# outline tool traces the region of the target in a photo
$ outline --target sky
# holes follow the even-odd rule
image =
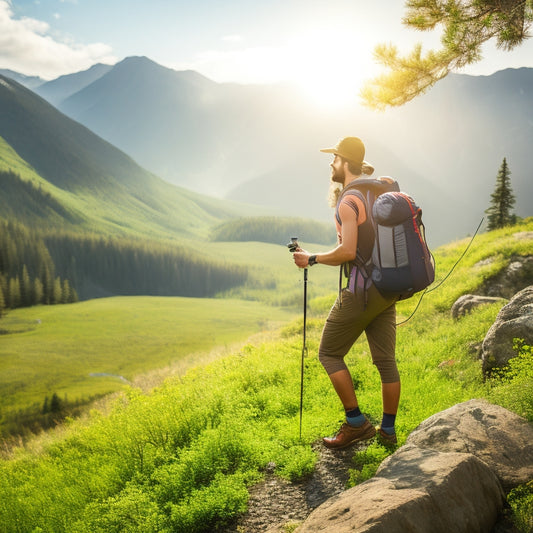
[[[217,82],[258,83],[292,82],[303,88],[317,103],[353,97],[363,82],[382,71],[373,58],[373,50],[378,43],[395,43],[401,52],[409,52],[415,43],[422,42],[424,50],[439,47],[440,32],[422,33],[408,28],[400,22],[406,10],[402,0],[64,0],[0,0],[0,67],[48,79],[84,70],[96,63],[113,64],[129,56],[146,56],[164,66],[178,70],[192,69]],[[488,75],[505,68],[533,67],[533,38],[513,51],[504,53],[488,45],[484,50],[484,60],[461,72],[477,75]]]

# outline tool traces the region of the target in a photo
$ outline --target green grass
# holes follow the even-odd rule
[[[214,361],[191,368],[185,375],[170,377],[153,391],[128,386],[106,415],[94,410],[89,418],[72,421],[64,428],[27,444],[26,448],[16,449],[0,466],[0,519],[6,532],[46,531],[61,532],[211,532],[229,523],[247,507],[248,487],[262,477],[266,464],[275,463],[275,473],[293,481],[311,472],[317,458],[310,445],[324,435],[335,432],[344,415],[341,406],[316,356],[325,313],[335,298],[334,293],[314,299],[314,314],[308,321],[308,353],[305,359],[303,438],[299,438],[299,404],[302,325],[301,316],[284,326],[272,341],[249,343]],[[485,398],[506,404],[510,399],[523,410],[522,415],[533,421],[532,402],[518,401],[531,392],[530,347],[523,347],[520,358],[501,379],[483,382],[480,362],[471,347],[482,341],[502,305],[496,304],[482,306],[458,320],[451,319],[449,306],[462,294],[475,290],[496,267],[478,262],[490,256],[503,258],[498,263],[500,269],[511,254],[530,254],[531,242],[515,240],[510,233],[533,230],[533,219],[516,228],[481,235],[449,280],[425,298],[413,319],[398,330],[397,358],[402,379],[402,399],[396,424],[400,445],[420,422],[443,409],[473,398]],[[382,414],[379,376],[371,361],[366,342],[362,339],[355,344],[346,360],[352,371],[361,408],[377,424]],[[354,484],[372,476],[379,464],[391,451],[374,442],[358,455],[351,480]],[[466,246],[467,240],[436,250],[439,267],[438,278],[442,278]],[[526,486],[509,496],[522,523],[528,524],[531,514],[523,511],[531,500],[531,489]],[[416,304],[416,299],[399,304],[399,314],[406,317]]]
[[[171,368],[179,364],[183,368],[215,348],[228,348],[237,341],[243,341],[251,335],[273,327],[289,319],[294,313],[256,303],[235,300],[178,298],[136,297],[126,298],[118,297],[87,301],[69,305],[43,306],[11,311],[0,323],[3,333],[0,345],[0,409],[5,417],[14,412],[34,407],[41,407],[45,398],[55,392],[62,398],[66,396],[71,401],[83,401],[122,389],[126,385],[119,375],[129,381],[154,369]],[[91,374],[108,374],[108,376],[91,376]]]
[[[73,224],[58,216],[39,217],[29,214],[23,216],[26,198],[20,197],[9,198],[4,203],[0,200],[4,217],[13,219],[35,228],[97,233],[109,236],[124,236],[148,239],[169,239],[183,244],[192,239],[206,240],[213,225],[232,217],[251,215],[253,207],[228,201],[207,197],[170,184],[137,167],[137,171],[145,177],[133,186],[106,180],[108,190],[101,183],[78,190],[69,190],[57,186],[45,179],[4,140],[0,136],[0,171],[12,171],[19,175],[23,181],[31,182],[45,193],[49,194],[79,221]]]

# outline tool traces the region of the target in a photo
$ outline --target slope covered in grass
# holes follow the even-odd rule
[[[92,300],[66,306],[40,306],[12,311],[0,323],[1,340],[0,347],[0,409],[2,416],[0,423],[0,436],[5,437],[21,426],[23,431],[38,427],[45,400],[56,393],[65,405],[82,405],[93,399],[122,389],[141,375],[151,371],[178,367],[185,368],[198,358],[215,348],[227,350],[234,343],[289,319],[293,316],[293,312],[244,301],[221,299],[143,297],[118,297]]]
[[[324,316],[334,299],[333,295],[316,299],[308,325],[308,353],[305,358],[303,432],[299,439],[299,403],[301,336],[301,318],[281,329],[276,340],[259,344],[251,344],[209,364],[198,366],[180,378],[169,378],[164,384],[148,393],[132,386],[116,401],[107,415],[94,412],[89,420],[72,423],[66,428],[13,453],[0,464],[0,476],[7,481],[0,486],[0,516],[6,531],[133,532],[196,532],[217,530],[246,509],[248,487],[260,478],[267,464],[274,463],[276,474],[294,480],[311,471],[316,458],[310,444],[322,435],[334,433],[343,417],[341,407],[316,356]],[[450,278],[439,289],[427,295],[413,319],[398,330],[398,361],[403,384],[402,400],[396,426],[401,443],[422,420],[439,411],[472,398],[501,399],[524,394],[523,379],[530,380],[518,364],[514,371],[522,381],[510,394],[500,394],[503,386],[512,387],[514,379],[482,381],[480,364],[470,346],[481,342],[500,309],[500,303],[481,307],[458,320],[451,319],[449,307],[462,294],[473,291],[508,263],[512,255],[530,255],[532,241],[512,237],[515,232],[533,231],[532,218],[518,226],[481,235]],[[376,424],[381,418],[381,402],[378,373],[371,363],[366,342],[361,338],[347,356],[363,411]],[[359,459],[359,471],[352,476],[353,483],[369,477],[389,451],[372,442]],[[442,279],[464,250],[467,240],[437,249],[438,279]],[[417,303],[415,299],[398,305],[399,316],[407,316]],[[533,412],[526,405],[523,415],[533,420]],[[525,349],[522,356],[527,357],[531,350]]]

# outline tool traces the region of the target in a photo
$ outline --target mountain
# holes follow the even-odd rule
[[[34,90],[45,82],[45,80],[37,76],[29,76],[7,69],[0,69],[0,75],[7,77],[16,81],[22,85],[32,90]]]
[[[235,185],[274,167],[272,160],[275,153],[276,164],[284,145],[269,134],[282,120],[289,106],[285,91],[262,87],[246,87],[229,84],[218,84],[192,71],[179,72],[163,67],[144,57],[130,57],[117,64],[106,74],[80,91],[58,104],[59,109],[135,158],[143,166],[169,181],[204,193],[222,195]]]
[[[64,115],[37,95],[11,79],[0,76],[0,170],[2,174],[2,194],[0,198],[0,212],[2,216],[12,218],[35,227],[54,227],[62,229],[99,231],[103,233],[151,235],[155,237],[182,238],[204,237],[212,224],[240,213],[239,208],[227,202],[203,196],[170,184],[140,167],[130,157],[99,137],[83,126]]]
[[[522,216],[531,215],[531,200],[533,193],[529,156],[530,148],[533,144],[533,68],[506,69],[489,76],[471,76],[452,74],[440,82],[428,93],[402,108],[389,111],[371,121],[369,131],[374,137],[378,135],[407,160],[416,165],[419,170],[433,186],[446,184],[447,188],[453,192],[454,201],[448,206],[451,216],[469,218],[471,225],[482,216],[484,210],[488,207],[502,160],[506,156],[511,172],[511,182],[516,198],[516,213]],[[463,213],[457,210],[455,200],[464,202],[468,210]]]
[[[104,75],[112,69],[112,66],[103,64],[95,64],[88,70],[73,74],[65,75],[53,80],[43,83],[35,88],[35,92],[55,106],[72,95],[78,92]]]
[[[510,69],[488,76],[449,75],[425,95],[400,108],[378,113],[357,106],[328,113],[310,107],[293,88],[281,85],[249,86],[216,83],[190,71],[180,72],[165,68],[144,57],[131,57],[122,61],[94,82],[57,104],[60,109],[130,155],[144,167],[169,181],[199,192],[277,209],[282,214],[331,220],[331,211],[326,204],[330,160],[318,149],[335,144],[344,135],[360,135],[367,145],[367,157],[376,166],[376,175],[391,175],[398,179],[403,189],[411,193],[423,208],[430,242],[436,245],[472,233],[489,204],[497,173],[503,157],[507,157],[511,172],[512,187],[517,197],[516,212],[523,217],[531,213],[528,199],[533,196],[533,182],[529,179],[528,148],[533,144],[533,69]]]

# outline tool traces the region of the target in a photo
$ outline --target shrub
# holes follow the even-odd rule
[[[533,421],[533,346],[526,345],[523,340],[516,339],[514,347],[517,352],[517,356],[510,359],[507,366],[494,375],[489,382],[489,396],[492,401],[513,411],[530,421]]]

